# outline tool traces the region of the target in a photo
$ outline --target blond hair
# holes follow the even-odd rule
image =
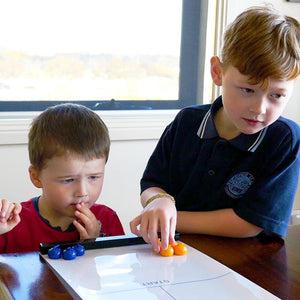
[[[250,82],[254,84],[261,83],[264,85],[270,78],[280,80],[290,80],[296,78],[300,72],[300,24],[294,18],[287,16],[281,14],[269,7],[252,7],[240,14],[227,28],[224,35],[224,42],[221,55],[221,58],[224,70],[230,65],[237,68],[240,73],[249,76]]]

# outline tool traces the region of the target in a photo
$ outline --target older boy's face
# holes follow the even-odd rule
[[[82,203],[88,207],[90,207],[97,201],[102,189],[105,166],[105,158],[98,158],[86,161],[79,156],[67,155],[68,156],[54,157],[47,161],[45,168],[40,172],[39,177],[43,191],[39,205],[43,206],[43,211],[47,211],[56,219],[67,217],[74,218],[75,206],[78,203]]]
[[[273,80],[271,79],[268,87],[264,91],[259,85],[252,85],[248,83],[249,77],[241,74],[238,69],[230,66],[222,74],[222,91],[224,109],[223,110],[223,118],[226,122],[225,126],[226,126],[237,133],[254,134],[277,120],[282,113],[289,99],[290,99],[293,88],[294,80],[286,81]]]

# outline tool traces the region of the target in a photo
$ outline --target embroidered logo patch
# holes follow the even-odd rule
[[[246,192],[254,182],[254,177],[248,172],[242,172],[233,176],[227,183],[225,187],[225,190],[226,194],[232,198],[238,198],[245,194]]]

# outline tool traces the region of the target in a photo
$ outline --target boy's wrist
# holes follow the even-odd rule
[[[144,208],[145,207],[149,204],[154,200],[160,198],[169,198],[174,204],[176,203],[174,197],[166,193],[160,193],[156,194],[148,199],[147,200],[145,203],[145,204]]]

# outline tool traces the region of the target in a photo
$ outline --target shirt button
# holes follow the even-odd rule
[[[211,177],[212,176],[215,174],[214,170],[209,170],[208,173]]]

